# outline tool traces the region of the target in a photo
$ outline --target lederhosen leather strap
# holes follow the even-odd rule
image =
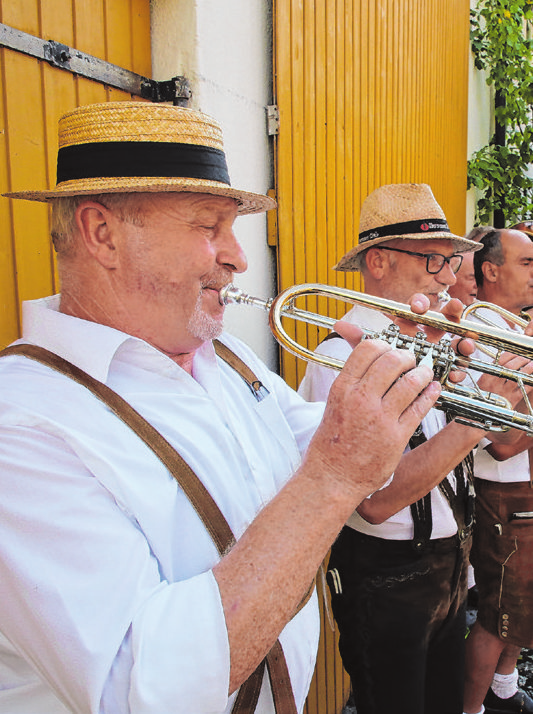
[[[474,513],[473,460],[473,451],[469,453],[454,469],[457,487],[456,494],[446,476],[439,484],[439,489],[446,498],[452,510],[457,525],[459,541],[463,542],[469,535],[473,525]],[[410,506],[414,525],[413,548],[418,551],[423,551],[427,546],[431,535],[432,527],[431,495],[430,493]],[[427,440],[420,425],[409,441],[410,448],[414,449]]]
[[[44,364],[72,379],[89,390],[104,403],[145,442],[167,468],[182,488],[211,536],[220,554],[224,554],[235,542],[235,538],[224,516],[211,496],[198,477],[181,456],[151,424],[144,419],[133,407],[115,392],[68,361],[41,347],[27,344],[19,344],[0,350],[0,356],[21,355]],[[284,654],[279,639],[263,661],[246,681],[241,686],[231,714],[254,714],[263,681],[265,662],[268,668],[276,714],[296,714],[296,705]],[[262,385],[245,363],[219,341],[215,341],[215,348],[220,357],[229,363],[249,385],[253,392],[260,392]],[[299,609],[308,601],[313,589],[313,584],[300,604]]]
[[[412,546],[415,551],[421,553],[425,551],[430,540],[433,526],[431,502],[431,492],[414,503],[410,505],[410,509],[414,528],[412,542]],[[415,432],[411,437],[409,441],[409,447],[412,450],[426,441],[421,423]]]

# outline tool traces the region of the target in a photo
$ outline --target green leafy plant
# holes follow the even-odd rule
[[[533,179],[528,173],[533,163],[533,137],[532,114],[533,92],[533,41],[530,37],[533,19],[533,0],[478,0],[477,5],[471,12],[471,42],[476,68],[486,71],[488,84],[493,87],[495,99],[495,131],[489,143],[473,154],[468,163],[468,188],[477,187],[479,194],[476,209],[476,224],[492,224],[502,227],[533,216]]]

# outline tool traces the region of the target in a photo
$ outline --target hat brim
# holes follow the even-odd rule
[[[478,242],[469,240],[451,233],[441,232],[427,232],[422,235],[418,234],[405,234],[394,236],[389,236],[381,237],[359,244],[346,253],[332,269],[346,272],[353,271],[360,271],[362,254],[366,250],[381,243],[399,239],[406,240],[431,240],[435,239],[444,240],[450,240],[454,248],[457,252],[473,252],[482,248],[482,244]]]
[[[183,192],[204,193],[230,197],[238,202],[238,214],[243,215],[258,213],[270,210],[276,207],[276,201],[268,196],[240,190],[219,182],[202,179],[184,178],[146,177],[76,179],[60,183],[53,189],[42,191],[31,191],[9,192],[1,195],[10,198],[43,202],[47,202],[56,198],[83,195],[94,195],[110,193],[157,192]]]

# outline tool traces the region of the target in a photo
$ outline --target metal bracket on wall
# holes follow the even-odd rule
[[[187,106],[192,93],[188,79],[182,76],[175,77],[167,81],[155,81],[55,41],[42,39],[0,23],[0,47],[5,47],[46,61],[53,66],[102,83],[154,102],[171,102],[178,106]]]
[[[274,136],[279,134],[280,119],[279,114],[279,109],[277,105],[269,105],[266,107],[267,117],[267,132],[269,136]]]

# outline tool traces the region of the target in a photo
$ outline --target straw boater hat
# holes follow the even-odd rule
[[[372,192],[364,201],[361,210],[359,232],[359,243],[340,259],[333,269],[343,271],[358,271],[361,266],[361,253],[369,248],[394,239],[422,240],[427,239],[447,239],[452,241],[454,248],[457,252],[467,252],[481,249],[480,244],[451,233],[443,211],[435,199],[430,187],[425,184],[394,184],[383,186]]]
[[[59,145],[57,167],[57,185],[53,190],[12,192],[3,194],[8,197],[40,201],[48,201],[57,197],[126,192],[199,192],[231,197],[237,201],[240,214],[258,213],[275,207],[275,201],[267,196],[231,188],[223,146],[222,132],[216,121],[201,112],[170,105],[125,101],[82,106],[64,115],[59,121]]]

